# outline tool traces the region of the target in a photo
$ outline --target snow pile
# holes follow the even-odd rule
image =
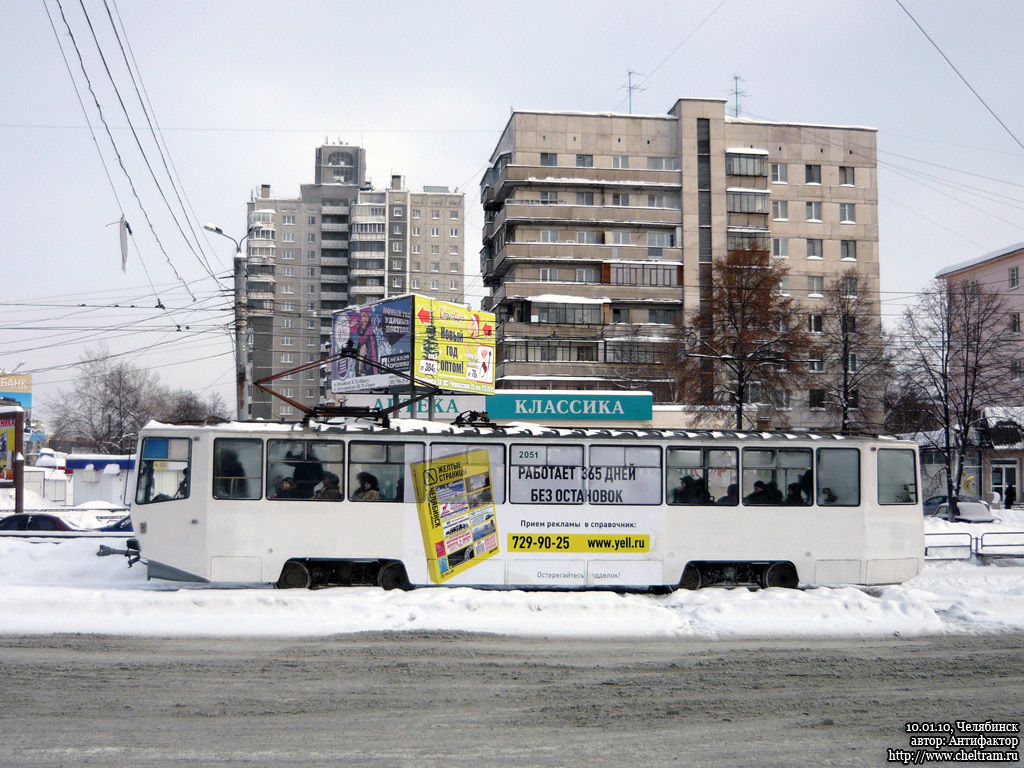
[[[717,638],[807,636],[908,636],[1024,630],[1024,560],[1008,560],[989,567],[970,562],[928,564],[923,574],[906,584],[872,591],[849,587],[788,590],[707,589],[661,596],[599,592],[537,592],[436,588],[388,592],[371,587],[280,591],[267,587],[237,589],[147,580],[143,566],[127,567],[124,557],[97,558],[95,552],[100,542],[122,547],[124,539],[66,539],[59,542],[18,538],[0,538],[0,634],[96,633],[121,635],[316,636],[372,631],[463,631],[525,636],[660,637]]]

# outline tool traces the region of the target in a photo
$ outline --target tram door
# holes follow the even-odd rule
[[[999,494],[1001,499],[1005,502],[1007,489],[1012,486],[1017,504],[1021,501],[1021,490],[1019,480],[1019,468],[1017,460],[997,460],[991,462],[991,490]]]

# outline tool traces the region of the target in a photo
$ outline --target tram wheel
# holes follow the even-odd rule
[[[703,584],[703,578],[699,567],[689,562],[684,569],[679,585],[680,589],[693,590],[700,589]]]
[[[280,589],[295,589],[310,588],[312,583],[312,578],[309,570],[305,564],[299,561],[294,560],[290,560],[285,563],[280,576],[275,586]]]
[[[408,590],[412,588],[403,564],[397,561],[392,561],[383,565],[378,572],[377,577],[377,582],[379,586],[386,590],[391,590],[395,589]]]
[[[799,578],[795,567],[790,562],[774,562],[765,568],[761,578],[762,586],[766,588],[775,587],[794,589],[798,587],[799,583]]]

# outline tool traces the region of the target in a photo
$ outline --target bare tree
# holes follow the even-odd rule
[[[690,328],[681,336],[675,369],[692,402],[702,405],[727,404],[734,410],[736,429],[744,428],[744,407],[752,403],[767,404],[769,413],[776,418],[771,405],[781,402],[793,388],[803,381],[809,337],[802,323],[794,321],[794,302],[788,295],[788,270],[774,263],[767,250],[755,248],[733,251],[715,261],[712,268],[712,285],[705,302],[691,317]]]
[[[189,390],[182,390],[164,392],[154,418],[171,423],[200,422],[212,419],[225,421],[228,417],[227,409],[221,396],[217,393],[212,393],[206,400],[198,394]]]
[[[966,452],[974,447],[973,435],[983,416],[983,407],[1000,404],[1020,385],[1012,382],[1012,363],[1016,346],[1010,334],[1005,306],[1001,298],[973,281],[949,282],[938,280],[919,296],[916,305],[906,311],[901,326],[903,378],[917,383],[908,387],[917,403],[918,427],[915,431],[924,436],[943,460],[950,519],[955,519],[957,502],[961,489]]]
[[[641,326],[630,323],[627,328],[621,331],[616,331],[614,337],[605,339],[605,358],[610,364],[609,369],[615,380],[615,385],[623,389],[634,390],[648,389],[654,393],[657,400],[662,400],[667,386],[665,369],[662,364],[665,351],[665,337],[656,337],[646,333]]]
[[[877,303],[867,296],[859,284],[857,270],[850,269],[836,278],[825,290],[823,312],[812,316],[809,330],[818,340],[811,352],[814,362],[812,366],[820,371],[815,386],[824,390],[826,408],[833,426],[842,434],[878,431],[882,421],[883,380],[886,363],[884,337],[879,319]]]
[[[62,390],[47,404],[55,437],[84,439],[94,451],[105,453],[129,453],[133,451],[139,429],[154,415],[160,393],[155,374],[147,370],[135,367],[124,361],[114,359],[105,346],[86,350],[77,367],[79,372],[73,386],[67,390]]]

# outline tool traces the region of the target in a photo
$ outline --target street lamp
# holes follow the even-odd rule
[[[205,224],[204,229],[227,238],[235,244],[236,250],[234,258],[235,330],[235,343],[237,402],[237,417],[240,421],[246,417],[247,383],[245,345],[246,325],[245,272],[246,258],[242,250],[242,245],[256,227],[251,226],[244,237],[237,240],[228,235],[219,227],[212,224]]]

